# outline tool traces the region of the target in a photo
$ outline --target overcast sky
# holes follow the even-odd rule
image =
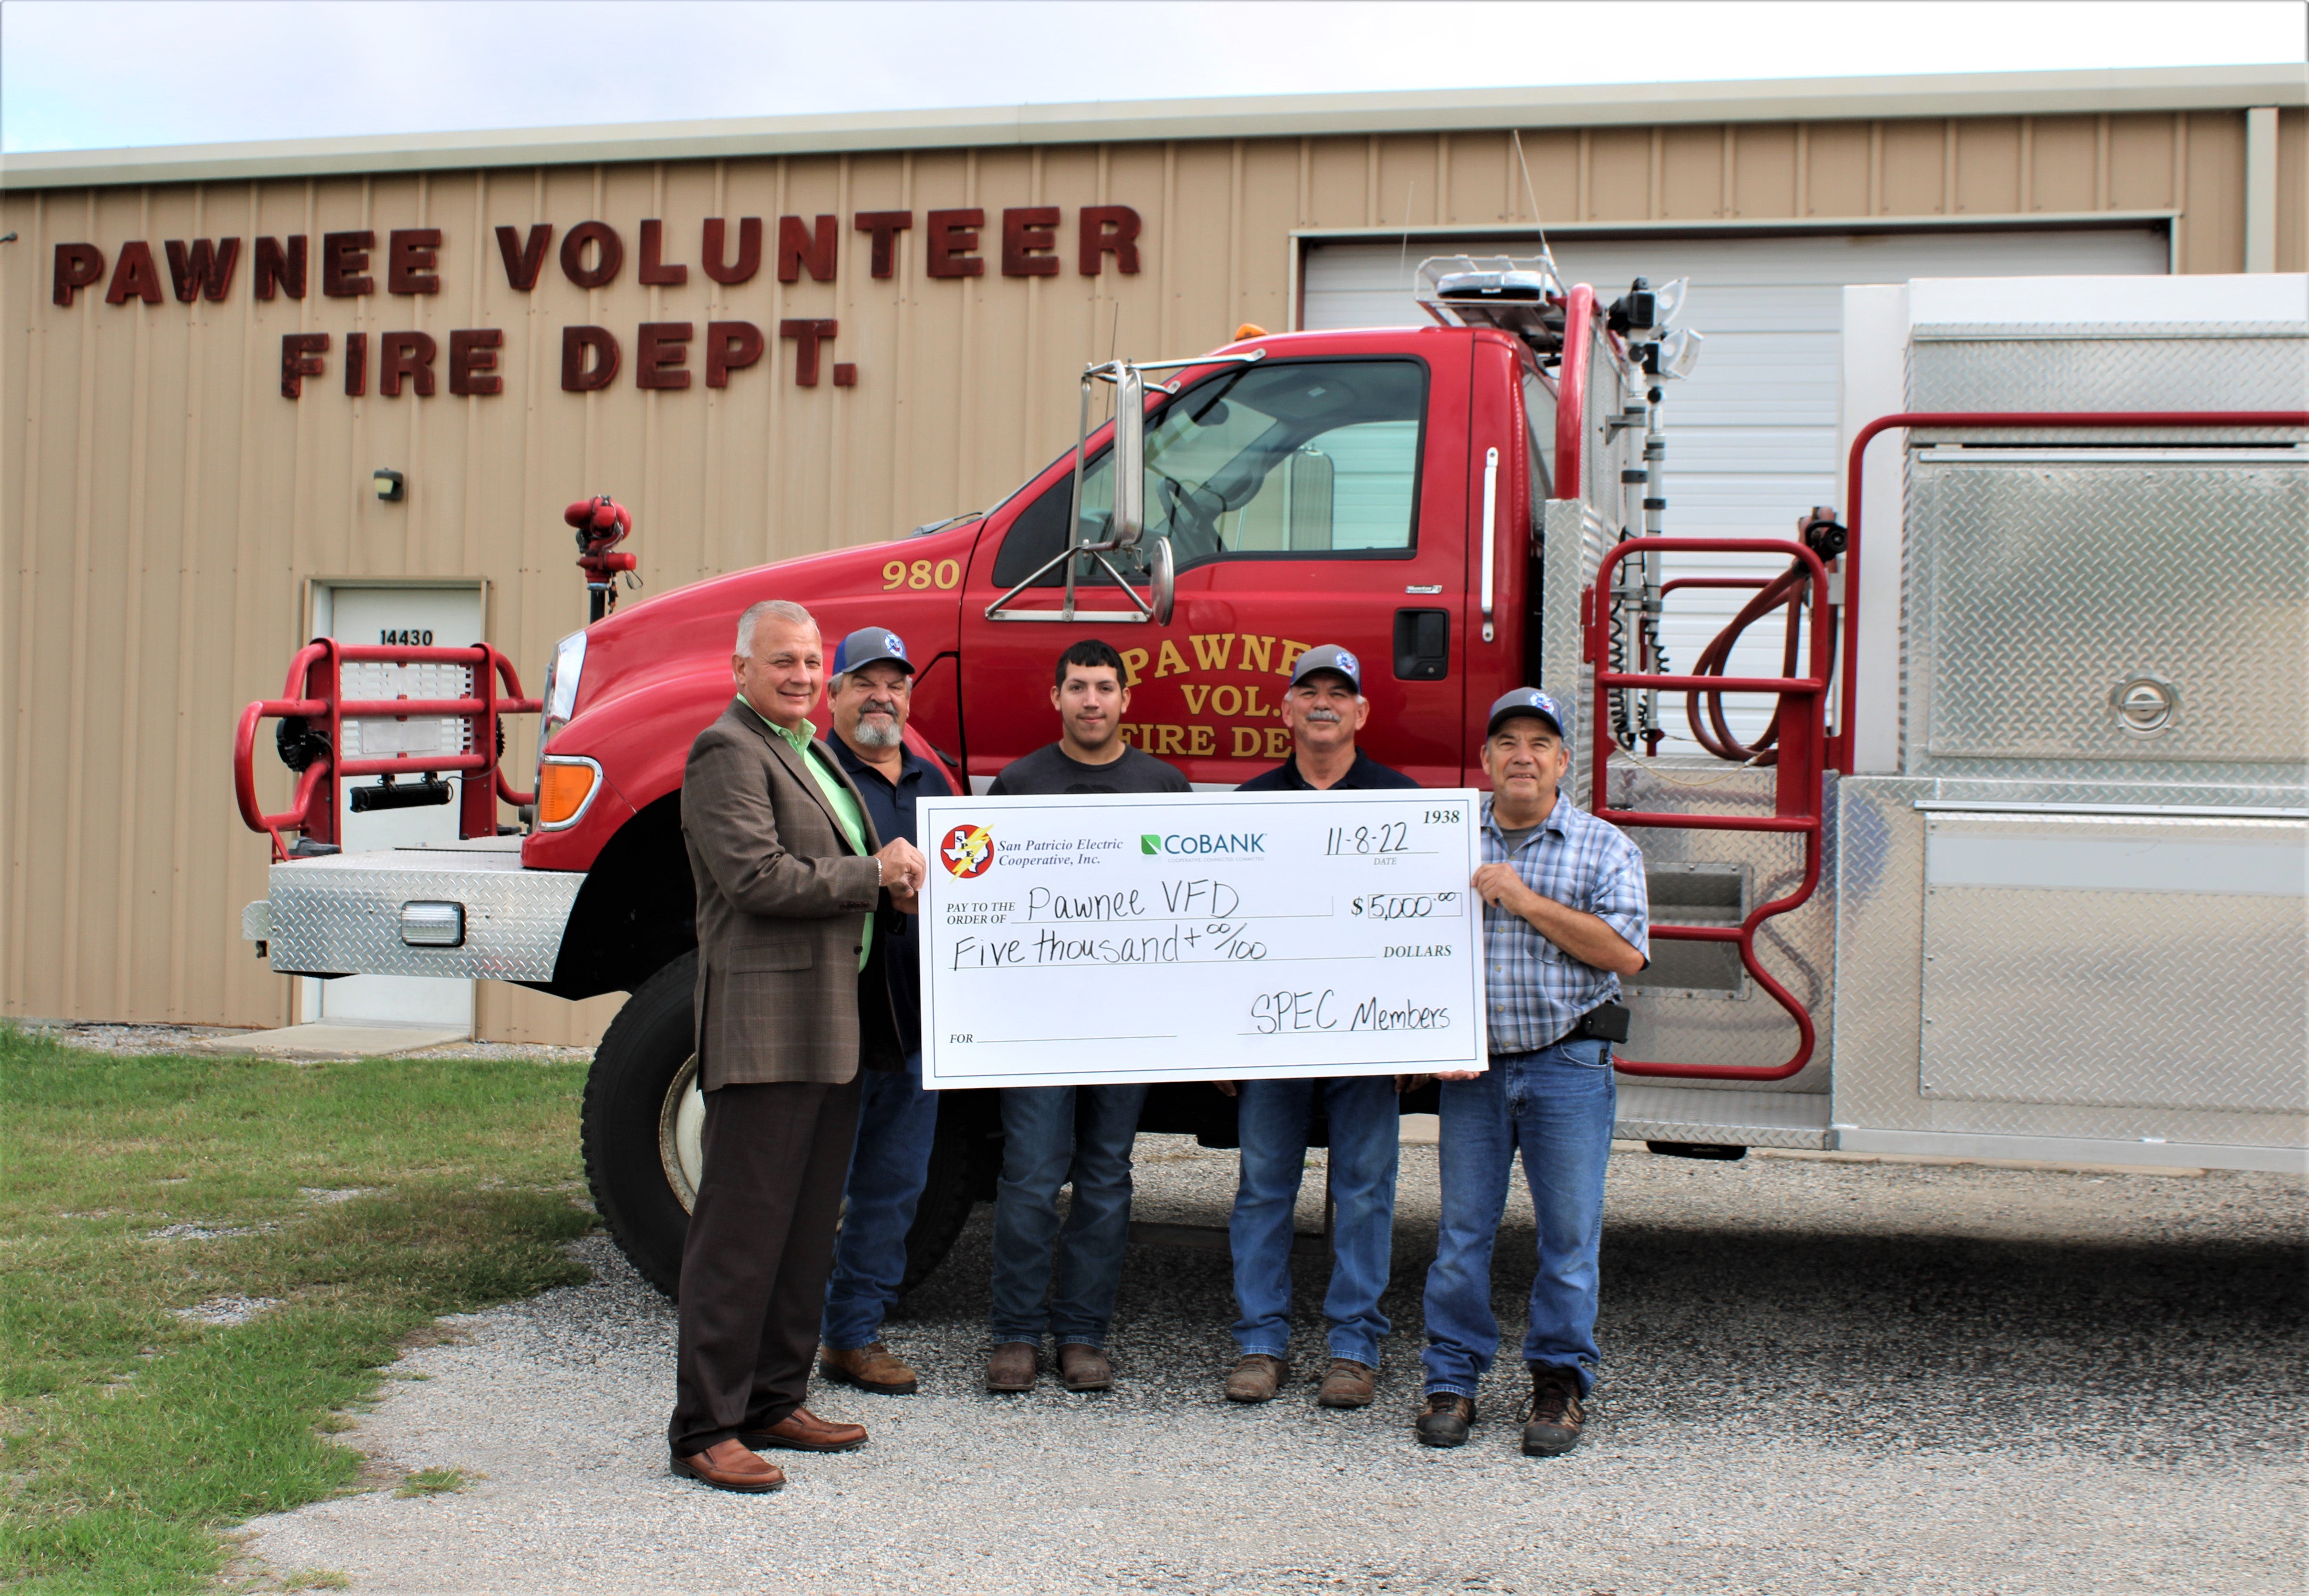
[[[1578,4],[1414,0],[7,0],[0,5],[0,149],[13,151],[673,119],[1267,93],[2302,62],[2306,24],[2299,0],[2116,0],[2068,3]]]

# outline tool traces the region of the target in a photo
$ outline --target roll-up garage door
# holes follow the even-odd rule
[[[1657,284],[1685,276],[1691,292],[1681,319],[1708,339],[1694,377],[1667,386],[1666,531],[1677,536],[1788,537],[1809,505],[1840,503],[1838,432],[1842,290],[1846,284],[1901,282],[1914,278],[2166,273],[2169,247],[2163,229],[2139,227],[2069,230],[1900,233],[1726,238],[1562,238],[1552,252],[1567,280],[1590,282],[1606,304],[1639,274]],[[1428,324],[1410,297],[1410,271],[1427,254],[1531,254],[1534,243],[1469,237],[1311,244],[1306,254],[1302,325],[1309,329]],[[1673,596],[1663,638],[1672,669],[1686,668],[1743,597],[1719,590],[1686,590]],[[1777,674],[1777,630],[1758,625],[1733,663],[1733,674]],[[1748,574],[1772,563],[1732,556],[1669,558],[1669,575]],[[1663,717],[1679,741],[1689,736],[1680,715],[1663,704]]]

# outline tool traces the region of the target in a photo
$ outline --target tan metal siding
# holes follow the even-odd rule
[[[873,540],[998,497],[1071,438],[1079,365],[1112,349],[1146,356],[1211,348],[1245,320],[1279,330],[1292,314],[1293,230],[1489,226],[1544,220],[1676,225],[2175,211],[2182,271],[2237,271],[2243,263],[2244,117],[2237,112],[1525,128],[1522,166],[1505,129],[817,154],[0,194],[0,477],[11,634],[0,649],[5,862],[0,1003],[15,1014],[264,1024],[288,1018],[289,990],[234,936],[238,905],[264,893],[264,849],[234,818],[226,755],[240,705],[278,689],[315,578],[414,576],[487,580],[489,630],[536,688],[550,643],[584,614],[561,505],[588,492],[610,491],[634,507],[646,592],[814,549]],[[227,301],[106,306],[100,284],[67,311],[48,302],[54,245],[90,240],[116,263],[122,241],[233,235],[245,244]],[[498,398],[381,396],[375,347],[367,396],[342,394],[345,332],[429,331],[503,328]],[[444,229],[439,294],[327,299],[318,290],[321,234],[416,226]],[[485,985],[478,1013],[486,1036],[564,1041],[594,1035],[618,1000],[576,1005]],[[1145,217],[1140,274],[1076,275],[1071,226],[1080,205],[1132,203]],[[999,211],[1034,203],[1062,207],[1059,275],[1020,280],[999,275]],[[2280,121],[2279,269],[2308,263],[2309,112]],[[928,210],[982,206],[984,277],[932,281],[922,275]],[[764,269],[746,285],[714,284],[696,260],[699,220],[764,218]],[[558,389],[560,328],[584,322],[611,329],[627,364],[612,389],[575,396]],[[838,217],[837,280],[775,281],[777,217]],[[837,317],[833,358],[860,365],[858,387],[797,389],[779,320]],[[634,387],[635,330],[644,320],[696,323],[686,393]],[[619,229],[627,265],[609,289],[577,289],[554,258],[567,228],[595,218]],[[253,238],[300,233],[313,240],[309,297],[252,299]],[[736,317],[763,328],[764,359],[719,391],[703,387],[705,323]],[[330,332],[329,371],[295,404],[277,396],[280,338],[287,331]],[[492,229],[558,227],[534,292],[507,285]],[[892,280],[872,280],[854,212],[910,209]],[[668,256],[692,268],[682,287],[638,285],[639,222],[663,218]],[[379,465],[409,473],[405,504],[376,503],[367,478]],[[521,727],[508,757],[525,782],[534,742]],[[286,802],[286,773],[264,773],[267,803]]]

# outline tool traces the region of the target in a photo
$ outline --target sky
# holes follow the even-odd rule
[[[1253,94],[2303,62],[2309,13],[2297,0],[1820,1],[1812,4],[1351,0],[7,0],[0,4],[0,150],[10,152],[607,123]]]

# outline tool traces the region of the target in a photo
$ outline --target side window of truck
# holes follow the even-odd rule
[[[1194,385],[1150,418],[1146,452],[1146,540],[1168,537],[1178,568],[1227,558],[1405,557],[1414,549],[1426,369],[1420,361],[1399,359],[1275,362],[1224,372]],[[1063,548],[1073,486],[1063,477],[1014,522],[996,561],[993,580],[1003,587],[1018,582]],[[1079,541],[1102,540],[1112,512],[1111,462],[1103,453],[1085,464]],[[1039,585],[1061,585],[1064,575],[1055,567]],[[1090,580],[1091,562],[1084,560],[1077,580]]]

